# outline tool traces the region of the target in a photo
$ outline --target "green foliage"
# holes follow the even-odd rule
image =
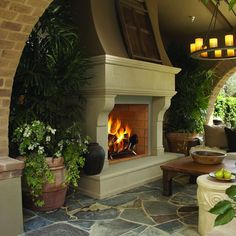
[[[13,141],[17,144],[20,155],[24,156],[25,160],[25,166],[23,172],[23,176],[30,191],[30,193],[36,205],[42,206],[43,201],[38,198],[42,193],[43,185],[48,182],[50,183],[54,181],[54,177],[51,172],[46,162],[46,157],[53,152],[51,148],[53,147],[53,138],[55,134],[56,130],[51,128],[49,125],[45,125],[43,122],[37,121],[33,121],[28,124],[24,124],[18,127],[14,132],[14,136]]]
[[[171,104],[165,115],[165,132],[175,132],[198,133],[203,131],[203,124],[204,124],[210,95],[213,87],[214,75],[211,69],[212,65],[207,63],[201,63],[200,61],[196,60],[190,58],[188,53],[184,47],[179,45],[178,47],[177,47],[175,43],[169,45],[168,51],[168,55],[170,56],[173,66],[181,68],[181,71],[176,75],[176,79],[175,88],[177,93],[171,100]]]
[[[224,97],[219,95],[217,98],[215,105],[214,116],[216,117],[220,117],[223,121],[228,127],[236,128],[236,98],[232,97]]]
[[[83,166],[84,166],[85,160],[84,155],[87,151],[87,147],[89,138],[87,137],[82,137],[81,134],[80,128],[78,123],[74,123],[71,127],[69,127],[63,135],[63,138],[59,145],[63,143],[62,155],[64,158],[67,171],[66,179],[66,183],[70,183],[75,187],[79,186],[78,185],[78,181],[80,177],[80,171]]]
[[[46,155],[42,154],[33,153],[29,155],[28,154],[26,159],[25,160],[25,166],[23,172],[23,177],[25,180],[29,190],[32,197],[33,202],[38,206],[42,206],[44,205],[44,201],[39,198],[42,194],[42,191],[44,184],[49,183],[53,183],[54,181],[54,177],[47,164],[45,160],[45,156]]]
[[[210,213],[217,215],[216,219],[215,220],[214,226],[223,225],[229,223],[235,217],[236,207],[236,202],[235,204],[236,198],[236,185],[233,185],[228,188],[227,188],[225,192],[230,199],[233,199],[231,200],[223,200],[217,203],[214,207],[209,210]]]
[[[79,45],[79,41],[76,29],[73,25],[70,12],[70,1],[54,0],[39,20],[33,29],[27,41],[21,57],[20,62],[15,75],[12,95],[10,117],[10,140],[12,135],[13,130],[21,124],[37,119],[42,121],[58,129],[64,129],[70,126],[74,121],[82,118],[82,108],[84,103],[84,99],[80,94],[79,90],[87,83],[88,78],[85,74],[89,66],[89,62],[86,57],[82,54]]]
[[[20,126],[14,131],[13,142],[16,143],[20,154],[25,158],[25,166],[23,172],[23,176],[29,189],[34,202],[37,206],[41,206],[45,203],[38,197],[42,194],[43,186],[47,183],[51,183],[54,181],[54,177],[46,161],[46,157],[52,156],[53,157],[63,157],[66,169],[66,184],[72,184],[73,186],[77,186],[77,182],[80,177],[80,170],[84,164],[84,159],[83,154],[87,152],[88,137],[81,137],[79,125],[76,123],[74,124],[66,130],[64,135],[58,144],[54,138],[57,129],[54,129],[40,121],[32,121],[31,123],[27,123]]]
[[[203,129],[203,125],[205,121],[206,111],[207,109],[214,76],[212,71],[199,67],[193,68],[189,67],[189,69],[183,68],[183,71],[176,76],[176,86],[177,94],[173,97],[171,101],[171,105],[167,113],[167,131],[188,132],[192,133],[197,132],[201,132]]]
[[[226,82],[222,89],[221,88],[220,95],[221,95],[225,97],[236,97],[236,73],[234,73]]]
[[[236,0],[229,0],[228,2],[229,6],[229,10],[232,10],[235,4],[236,4]],[[201,0],[204,4],[208,4],[209,0]],[[217,0],[213,0],[216,2],[217,2]]]

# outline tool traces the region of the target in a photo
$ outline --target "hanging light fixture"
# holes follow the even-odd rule
[[[215,38],[209,38],[209,36],[210,32],[215,30],[215,28],[218,10],[220,4],[220,0],[217,0],[215,7],[207,32],[205,36],[205,38],[196,38],[194,43],[191,43],[190,46],[191,57],[195,59],[204,60],[219,60],[236,59],[236,50],[235,52],[236,47],[234,43],[234,36],[233,34],[229,34],[225,35],[224,41],[224,45],[223,46],[218,42],[218,38],[214,37]]]

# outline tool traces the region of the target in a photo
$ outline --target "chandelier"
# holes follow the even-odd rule
[[[236,53],[235,51],[236,47],[234,44],[234,35],[232,34],[228,34],[224,36],[224,45],[220,45],[220,44],[217,37],[211,38],[209,36],[210,32],[215,30],[215,28],[218,10],[220,4],[220,0],[217,0],[209,26],[205,36],[205,38],[196,38],[194,43],[191,43],[190,46],[191,57],[195,59],[202,60],[219,60],[236,59]]]

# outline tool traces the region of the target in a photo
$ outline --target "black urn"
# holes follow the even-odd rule
[[[88,151],[85,155],[85,163],[84,168],[83,168],[86,175],[95,175],[100,174],[103,168],[105,156],[105,152],[103,148],[97,143],[90,143],[88,146]]]

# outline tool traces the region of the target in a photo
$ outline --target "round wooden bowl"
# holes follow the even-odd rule
[[[199,163],[200,164],[220,164],[226,156],[226,153],[218,152],[216,151],[205,150],[201,151],[195,151],[191,152],[191,156],[195,162]]]

